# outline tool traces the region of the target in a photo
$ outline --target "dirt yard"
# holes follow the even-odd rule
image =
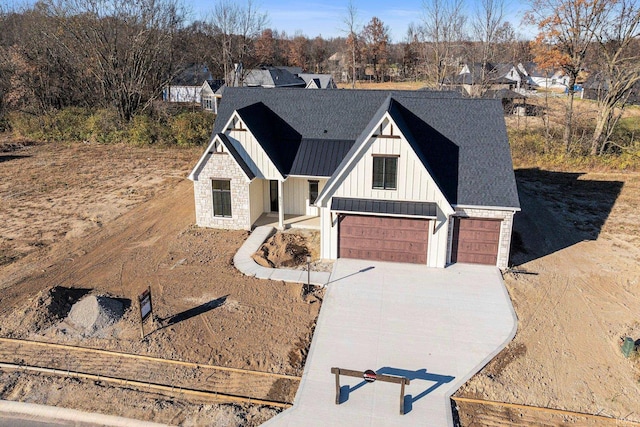
[[[516,216],[514,245],[512,258],[517,267],[504,277],[519,319],[517,336],[505,350],[458,392],[459,396],[536,406],[556,408],[623,419],[640,421],[640,364],[638,358],[625,359],[620,349],[621,337],[640,338],[640,213],[640,174],[586,174],[521,169],[516,172],[522,209]],[[460,413],[462,426],[484,425],[481,410],[479,414]],[[544,425],[572,424],[561,416]]]
[[[321,299],[301,297],[301,286],[242,277],[231,265],[232,256],[247,234],[195,228],[191,185],[184,178],[202,151],[90,145],[9,145],[0,150],[0,317],[0,336],[34,339],[278,373],[300,374]],[[457,393],[462,396],[569,410],[640,421],[640,358],[625,359],[620,350],[620,337],[640,338],[640,213],[640,174],[577,173],[519,169],[517,176],[523,211],[516,216],[513,257],[516,268],[504,276],[520,322],[515,341]],[[4,371],[0,373],[0,398],[51,404],[182,425],[257,425],[279,412],[267,407],[202,404],[94,382]],[[74,301],[86,294],[109,295],[129,302],[150,285],[161,326],[141,342],[133,309],[126,311],[122,321],[98,334],[84,336],[62,322]],[[460,413],[462,426],[484,425],[480,413]],[[566,418],[544,425],[562,425]]]
[[[182,150],[99,145],[5,144],[0,152],[0,237],[1,258],[0,275],[0,335],[154,356],[178,360],[300,376],[321,300],[312,295],[303,299],[301,285],[259,280],[243,276],[232,266],[232,257],[247,236],[247,232],[198,229],[194,224],[192,183],[184,179],[201,153],[202,148]],[[230,405],[204,405],[87,381],[5,372],[1,372],[0,398],[52,404],[174,424],[191,425],[258,425],[278,412],[272,408]],[[129,308],[119,322],[96,333],[76,330],[65,321],[73,303],[86,294],[115,297]],[[141,342],[134,300],[146,288],[151,287],[156,325],[147,324],[147,337]]]

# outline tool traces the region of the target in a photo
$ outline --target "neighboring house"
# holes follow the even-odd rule
[[[514,65],[506,63],[502,64],[480,63],[473,63],[469,64],[464,64],[458,74],[449,79],[449,82],[455,86],[462,87],[470,96],[481,96],[485,90],[498,90],[503,89],[516,90],[521,88],[524,84],[524,75]]]
[[[600,100],[609,92],[609,82],[603,74],[599,72],[594,72],[589,75],[583,84],[583,89],[582,94],[585,99]],[[640,105],[640,82],[636,82],[631,88],[629,95],[625,102],[628,104],[633,104]]]
[[[519,63],[517,67],[520,72],[525,75],[528,85],[535,88],[536,87],[548,89],[565,90],[567,89],[569,82],[569,77],[561,70],[544,70],[539,67],[533,62],[523,63]]]
[[[250,230],[256,221],[267,216],[278,217],[279,228],[284,228],[286,215],[316,217],[321,235],[321,257],[328,260],[342,257],[426,264],[431,267],[443,267],[454,262],[469,262],[507,267],[514,214],[520,208],[501,102],[491,99],[466,99],[453,92],[332,90],[303,91],[289,89],[227,88],[220,106],[210,144],[189,176],[194,185],[197,224],[204,227]]]
[[[508,115],[517,115],[522,116],[527,115],[528,108],[526,102],[526,96],[509,89],[501,89],[497,90],[487,90],[482,96],[483,98],[492,99],[500,99],[503,107],[504,113]]]
[[[221,98],[224,84],[224,80],[206,80],[203,84],[201,90],[201,107],[205,110],[211,111],[217,114],[218,108],[219,103]]]
[[[211,74],[206,66],[198,64],[189,67],[172,79],[171,84],[163,89],[163,100],[169,102],[192,103],[201,103],[201,93],[203,85],[206,81],[212,79]]]
[[[311,89],[336,89],[337,87],[331,74],[321,74],[303,73],[299,73],[298,76],[304,80],[306,84],[306,88]]]
[[[247,72],[243,80],[243,85],[249,87],[262,87],[266,88],[285,87],[299,87],[304,88],[307,83],[295,74],[291,72],[291,67],[265,67],[258,69],[252,69]],[[297,71],[298,67],[294,67],[292,71]]]

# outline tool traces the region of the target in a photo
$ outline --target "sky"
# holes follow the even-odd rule
[[[307,2],[287,0],[253,0],[260,10],[268,14],[268,27],[280,31],[285,31],[289,36],[293,36],[297,31],[311,38],[320,35],[325,38],[344,36],[344,20],[347,15],[348,0],[328,0],[321,2]],[[357,20],[360,28],[367,24],[374,16],[378,17],[383,23],[389,27],[392,42],[401,42],[405,38],[408,26],[412,22],[419,25],[422,14],[422,0],[354,0],[353,3],[357,10]],[[518,33],[527,38],[531,38],[535,31],[520,24],[527,5],[519,3],[508,3],[505,19],[511,23]],[[185,4],[190,7],[196,17],[201,19],[215,6],[215,0],[184,0]],[[466,15],[471,16],[475,13],[475,0],[467,0]],[[234,0],[242,2],[245,0]]]

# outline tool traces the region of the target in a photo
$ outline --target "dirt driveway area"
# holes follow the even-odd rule
[[[638,357],[625,359],[620,349],[621,337],[640,338],[640,218],[640,178],[639,174],[572,173],[523,169],[516,172],[522,209],[516,216],[516,237],[511,257],[517,266],[505,279],[519,319],[518,332],[512,343],[480,373],[465,385],[457,395],[495,401],[562,409],[640,422],[640,375]],[[540,425],[585,425],[586,420],[560,415],[545,417],[544,412],[528,418],[518,409],[510,419],[506,409],[500,415],[514,425],[525,425],[534,421]],[[461,412],[462,425],[485,425],[493,419],[483,410],[462,405]]]
[[[3,208],[0,214],[2,265],[0,269],[0,336],[61,343],[207,364],[300,376],[321,299],[301,296],[301,285],[259,280],[242,276],[232,265],[232,257],[247,236],[247,232],[202,229],[195,227],[192,184],[184,178],[202,150],[159,149],[79,144],[67,146],[48,144],[13,147],[11,152],[0,153],[0,193]],[[181,425],[258,425],[278,412],[268,407],[228,405],[206,405],[108,385],[104,383],[1,371],[0,398],[48,404]],[[120,321],[95,333],[79,330],[65,321],[73,303],[85,295],[101,295],[121,299],[129,308]],[[134,301],[148,286],[152,292],[156,326],[147,325],[147,337],[141,341]]]

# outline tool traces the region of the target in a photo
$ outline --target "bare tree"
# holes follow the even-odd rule
[[[212,35],[219,38],[221,42],[222,60],[225,77],[230,85],[242,85],[244,80],[245,72],[236,73],[235,64],[239,64],[243,70],[247,70],[259,63],[254,51],[254,43],[266,26],[268,19],[266,14],[261,12],[252,0],[248,0],[243,6],[231,0],[220,0],[214,8],[211,21]],[[230,73],[233,68],[234,74]]]
[[[598,54],[600,65],[600,72],[598,76],[598,81],[602,86],[598,100],[598,112],[595,129],[592,138],[590,150],[591,155],[602,154],[616,124],[620,117],[634,86],[640,82],[640,57],[638,39],[640,32],[640,7],[637,0],[619,0],[611,6],[609,18],[602,31],[596,34],[599,47]]]
[[[584,64],[584,60],[588,50],[592,45],[596,34],[600,31],[608,9],[617,0],[531,0],[531,9],[528,15],[529,20],[537,24],[539,31],[536,42],[543,55],[536,57],[536,62],[546,62],[545,55],[551,55],[567,74],[569,78],[567,90],[568,95],[567,99],[563,138],[565,151],[569,151],[572,138],[573,121],[573,105],[576,79]]]
[[[472,23],[473,31],[477,41],[480,43],[481,51],[481,85],[486,85],[489,76],[486,75],[487,65],[494,57],[498,31],[503,23],[504,7],[504,0],[480,0],[477,5],[477,11]]]
[[[346,35],[347,40],[347,44],[350,48],[351,54],[352,82],[352,88],[355,88],[356,78],[356,61],[359,48],[358,25],[358,12],[352,0],[350,0],[348,4],[346,14],[343,20],[343,31]]]
[[[54,28],[47,32],[47,36],[54,40],[75,58],[100,85],[102,98],[110,100],[123,120],[128,121],[139,111],[148,108],[171,78],[170,73],[174,33],[182,26],[184,14],[180,4],[175,0],[46,0],[46,5],[51,16],[57,19],[60,31]]]
[[[432,75],[435,80],[435,85],[441,88],[445,79],[449,74],[455,62],[453,57],[454,48],[462,41],[466,19],[462,12],[463,8],[463,0],[424,0],[423,7],[422,30],[429,54],[429,61],[433,69]]]

